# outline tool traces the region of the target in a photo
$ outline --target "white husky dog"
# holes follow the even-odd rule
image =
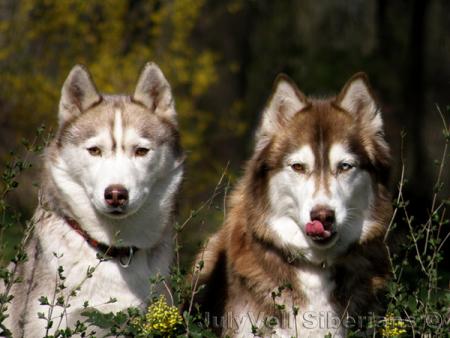
[[[17,271],[24,282],[15,285],[12,290],[14,298],[9,308],[9,317],[4,324],[12,331],[13,337],[41,337],[67,327],[73,327],[77,320],[83,320],[81,313],[85,302],[103,312],[118,311],[131,306],[144,307],[149,293],[149,277],[168,273],[173,254],[171,222],[173,218],[176,197],[183,174],[183,153],[180,145],[173,98],[169,84],[156,64],[148,63],[142,71],[133,96],[99,94],[87,70],[79,64],[72,69],[63,86],[59,109],[59,128],[45,155],[45,167],[39,203],[33,219],[34,228],[26,249],[29,260]],[[42,296],[51,304],[58,303],[51,311]],[[46,329],[48,321],[53,321],[52,328]],[[57,288],[62,282],[66,288]]]

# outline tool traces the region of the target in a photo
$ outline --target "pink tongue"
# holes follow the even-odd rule
[[[331,232],[325,229],[323,225],[320,221],[316,220],[313,221],[306,224],[306,234],[313,237],[315,236],[319,237],[328,238],[331,234]]]

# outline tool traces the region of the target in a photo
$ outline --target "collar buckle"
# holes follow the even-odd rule
[[[124,268],[128,268],[131,263],[132,259],[133,259],[134,251],[133,247],[128,247],[129,251],[127,256],[128,256],[125,262],[124,261],[124,255],[119,256],[119,258],[118,260],[120,265]]]

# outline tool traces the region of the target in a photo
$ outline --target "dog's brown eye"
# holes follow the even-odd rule
[[[90,155],[95,156],[101,156],[102,153],[100,148],[95,146],[93,147],[91,147],[87,149]]]
[[[149,149],[141,147],[137,147],[139,148],[136,148],[135,152],[135,156],[140,157],[142,157],[146,155],[149,151]]]
[[[295,171],[299,173],[305,173],[306,171],[306,166],[303,164],[299,163],[295,163],[291,165],[291,168]]]
[[[355,165],[346,162],[342,162],[338,164],[338,172],[345,172],[350,170],[355,167],[353,166]]]

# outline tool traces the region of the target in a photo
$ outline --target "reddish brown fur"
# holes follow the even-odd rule
[[[389,274],[389,264],[383,238],[392,213],[389,194],[386,188],[390,159],[388,149],[381,135],[371,133],[363,123],[338,106],[338,102],[347,89],[348,84],[338,97],[321,100],[308,99],[306,107],[296,114],[291,121],[281,121],[284,125],[283,132],[275,134],[267,146],[255,153],[246,165],[244,176],[238,183],[228,202],[228,214],[222,229],[210,239],[204,252],[199,255],[198,260],[204,260],[205,265],[201,273],[201,283],[206,284],[206,288],[198,298],[203,310],[213,316],[221,316],[238,304],[247,303],[266,313],[281,317],[281,313],[274,307],[270,292],[289,282],[293,290],[287,290],[283,295],[288,304],[294,303],[301,307],[304,302],[304,297],[295,277],[299,266],[306,267],[311,264],[300,257],[293,256],[291,248],[280,240],[266,225],[268,202],[267,192],[269,179],[279,170],[284,156],[305,144],[314,145],[315,157],[320,159],[321,172],[329,165],[327,155],[329,146],[336,142],[347,144],[360,160],[362,168],[371,174],[375,199],[371,212],[375,221],[366,237],[355,243],[330,267],[337,285],[334,292],[335,306],[341,314],[345,309],[351,314],[364,314],[375,309],[378,291],[382,289]]]

